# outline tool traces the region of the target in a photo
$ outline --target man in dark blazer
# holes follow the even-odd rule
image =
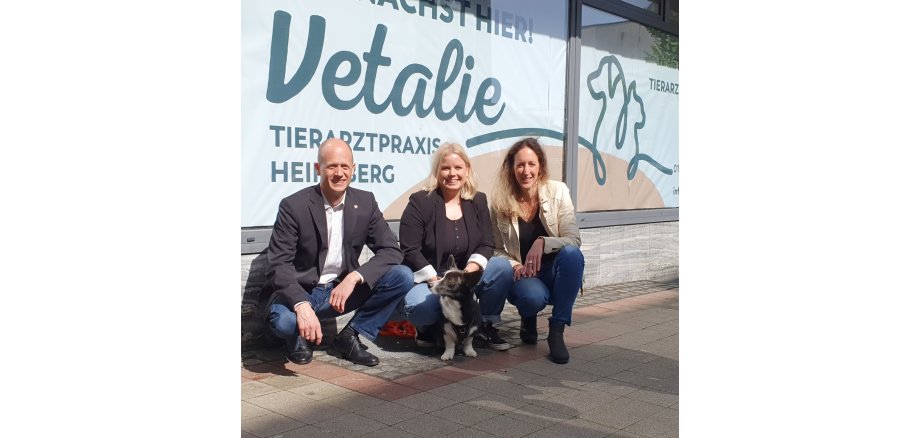
[[[269,309],[269,323],[274,335],[286,340],[287,359],[299,365],[311,362],[313,345],[322,343],[322,332],[319,320],[355,310],[354,316],[333,340],[332,345],[345,359],[361,365],[374,366],[380,361],[361,344],[358,334],[372,341],[414,283],[410,268],[400,265],[403,257],[395,237],[388,227],[372,193],[348,187],[355,166],[351,149],[343,140],[331,138],[320,145],[315,171],[320,175],[320,184],[303,189],[281,200],[267,253],[268,265],[267,277],[274,292]],[[360,267],[358,259],[365,244],[375,255]]]

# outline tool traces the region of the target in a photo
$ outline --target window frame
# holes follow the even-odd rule
[[[679,221],[679,207],[672,207],[656,209],[616,210],[585,212],[578,212],[577,185],[578,116],[580,85],[582,7],[587,6],[622,17],[678,37],[678,26],[665,21],[669,3],[675,0],[662,0],[659,14],[654,14],[624,2],[611,0],[572,0],[569,4],[568,24],[569,28],[569,37],[567,53],[567,66],[565,116],[566,121],[565,130],[563,180],[568,187],[576,212],[576,220],[580,228],[592,228],[610,226],[675,221]]]

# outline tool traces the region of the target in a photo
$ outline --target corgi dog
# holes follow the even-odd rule
[[[441,360],[448,361],[453,359],[456,345],[462,342],[464,354],[468,357],[476,357],[476,353],[472,345],[474,336],[479,327],[481,320],[481,312],[479,303],[474,293],[474,289],[483,274],[482,270],[470,273],[457,268],[453,255],[449,255],[450,268],[439,281],[432,286],[432,291],[439,296],[442,311],[444,319],[443,326],[443,335],[445,346],[444,353],[440,356]]]

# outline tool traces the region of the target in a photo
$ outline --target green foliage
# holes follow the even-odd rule
[[[647,28],[655,42],[651,49],[651,53],[646,52],[646,61],[653,62],[662,66],[678,69],[679,59],[679,53],[678,38],[653,28]]]

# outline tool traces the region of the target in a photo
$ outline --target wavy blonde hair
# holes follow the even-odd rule
[[[439,187],[438,180],[439,168],[444,158],[451,154],[457,154],[464,162],[468,168],[468,175],[460,191],[461,198],[467,200],[471,200],[477,192],[477,181],[469,158],[465,151],[465,148],[456,143],[442,143],[431,158],[431,171],[422,189],[428,191],[429,196]]]
[[[523,213],[517,200],[523,195],[516,181],[514,167],[515,155],[524,148],[530,148],[537,156],[540,167],[540,174],[536,183],[538,191],[549,179],[546,155],[538,140],[532,137],[527,137],[513,144],[504,157],[492,195],[489,200],[493,208],[497,213],[509,218],[520,217]]]

